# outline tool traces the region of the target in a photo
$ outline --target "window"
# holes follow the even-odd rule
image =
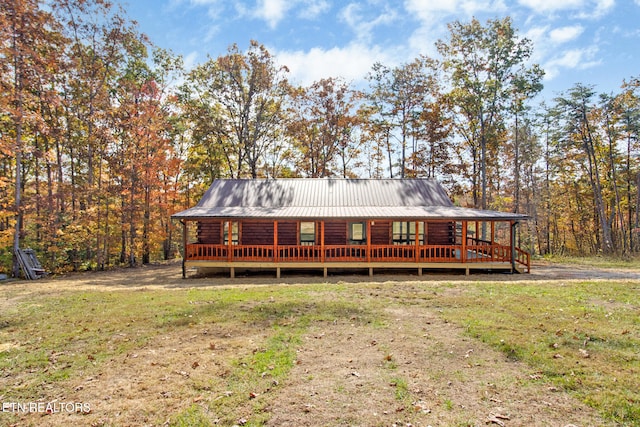
[[[300,222],[300,245],[311,246],[315,244],[315,222]]]
[[[232,222],[231,233],[231,245],[239,245],[239,223],[236,221]],[[229,244],[229,221],[224,221],[224,244],[227,245]]]
[[[366,228],[364,222],[357,222],[353,223],[349,223],[349,238],[352,244],[361,244],[366,243]]]
[[[393,222],[392,227],[392,240],[394,244],[414,244],[416,237],[416,225],[415,221],[407,222]],[[418,229],[419,243],[423,245],[424,239],[424,223],[419,221],[418,225]]]

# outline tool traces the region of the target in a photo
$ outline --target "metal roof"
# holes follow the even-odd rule
[[[352,179],[298,178],[294,179],[223,179],[215,180],[195,207],[176,213],[171,217],[180,219],[225,218],[263,218],[276,219],[280,218],[311,219],[335,218],[354,219],[431,219],[486,220],[490,219],[509,220],[525,219],[525,215],[455,207],[438,181],[427,179]]]

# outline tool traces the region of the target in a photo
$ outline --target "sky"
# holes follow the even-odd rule
[[[322,78],[341,77],[356,86],[363,85],[365,77],[376,61],[393,68],[409,62],[422,54],[438,59],[435,42],[448,39],[447,24],[456,21],[467,23],[474,17],[484,25],[487,21],[510,16],[519,37],[531,40],[533,47],[532,63],[539,64],[545,70],[544,89],[540,96],[543,100],[550,100],[573,87],[577,83],[593,86],[597,93],[618,93],[624,80],[640,76],[640,0],[291,0],[115,0],[122,5],[131,19],[137,21],[141,32],[147,34],[153,43],[183,56],[188,68],[225,54],[231,44],[236,43],[241,51],[246,51],[252,39],[264,45],[279,64],[289,67],[289,80],[299,85],[308,85]]]

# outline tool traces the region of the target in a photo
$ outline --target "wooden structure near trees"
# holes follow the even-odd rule
[[[471,269],[530,272],[530,255],[516,246],[517,225],[527,217],[519,214],[455,207],[444,190],[436,181],[428,179],[303,179],[244,180],[222,179],[214,182],[196,206],[172,215],[183,224],[183,278],[188,268],[228,270],[233,278],[238,269],[272,269],[279,278],[282,269],[321,269],[326,277],[329,269],[368,269],[370,276],[377,269],[414,269],[421,275],[424,269],[462,269],[468,274]]]
[[[47,273],[40,263],[35,253],[35,251],[29,248],[24,249],[18,249],[16,254],[20,268],[22,271],[25,279],[31,280],[35,280],[43,277],[47,275]]]

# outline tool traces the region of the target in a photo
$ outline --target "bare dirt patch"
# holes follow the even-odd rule
[[[305,343],[299,350],[299,362],[291,373],[289,381],[270,407],[272,417],[268,425],[277,426],[355,425],[370,426],[482,425],[487,424],[511,426],[550,425],[607,425],[594,411],[554,388],[537,381],[538,375],[520,363],[507,360],[504,355],[464,336],[461,330],[432,313],[413,307],[401,306],[387,308],[388,326],[375,328],[352,324],[330,325],[315,328],[305,338]]]

